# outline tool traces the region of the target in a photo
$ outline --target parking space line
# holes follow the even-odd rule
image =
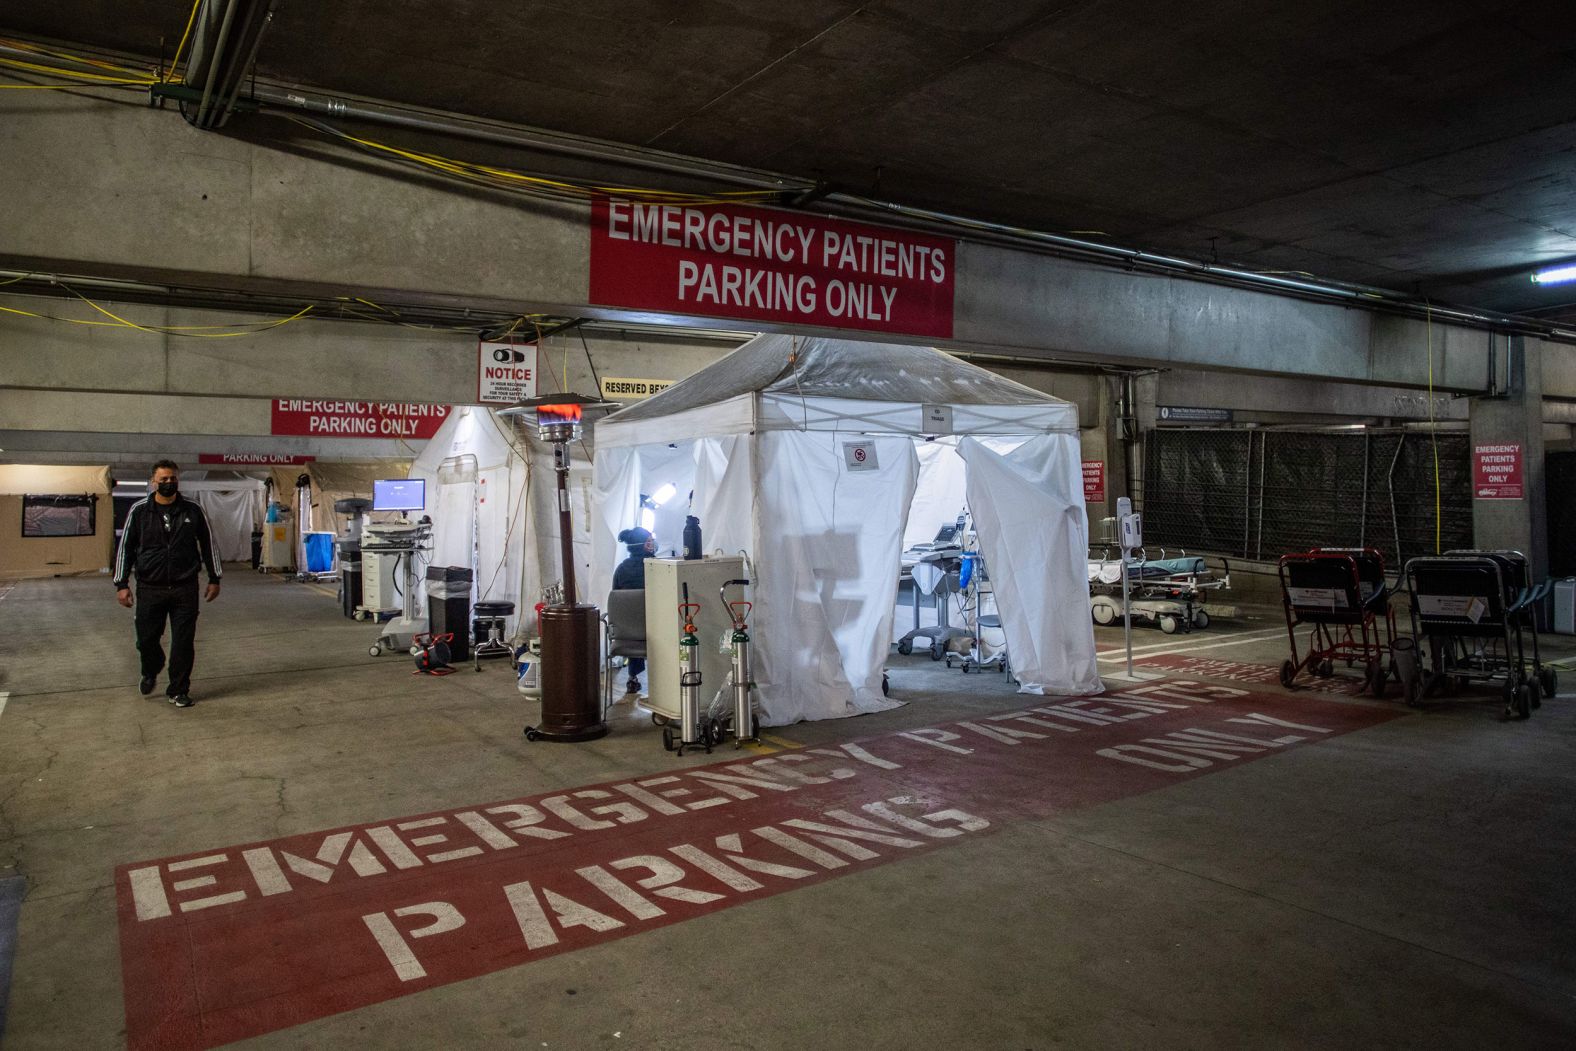
[[[1261,629],[1224,635],[1203,636],[1201,640],[1209,640],[1216,644],[1244,642],[1265,639],[1284,634],[1284,627]],[[1141,646],[1135,646],[1132,651],[1135,657],[1155,652],[1177,652],[1179,647],[1185,648],[1190,644],[1173,638],[1162,642],[1145,644]],[[1097,656],[1102,660],[1125,659],[1126,650],[1123,646],[1097,651]]]
[[[1199,652],[1256,642],[1264,642],[1283,632],[1273,632],[1267,635],[1263,634],[1236,637],[1226,641],[1219,641],[1203,645],[1183,645],[1172,648],[1140,653],[1135,649],[1134,656],[1138,659],[1154,656]],[[1125,652],[1110,656],[1102,656],[1098,660],[1109,663],[1118,663],[1125,660]]]

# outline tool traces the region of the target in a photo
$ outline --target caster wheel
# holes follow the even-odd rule
[[[1322,678],[1329,678],[1333,676],[1334,672],[1334,666],[1332,660],[1326,659],[1319,664],[1317,671],[1318,676]]]
[[[1118,618],[1114,607],[1102,602],[1093,605],[1091,609],[1093,621],[1097,624],[1104,626],[1109,626]]]
[[[933,662],[942,660],[946,652],[944,643],[938,640],[933,642],[930,648],[930,656]]]
[[[361,622],[366,620],[366,612],[358,610],[353,613],[353,619],[356,621]]]
[[[1193,620],[1193,626],[1199,629],[1206,629],[1210,623],[1210,618],[1206,611],[1201,609],[1194,612]]]
[[[383,651],[381,645],[374,645],[369,648],[369,654],[374,657],[382,656],[381,655]]]
[[[1531,687],[1524,683],[1518,687],[1515,694],[1514,709],[1515,718],[1523,720],[1529,718],[1533,707]]]
[[[726,738],[727,731],[721,720],[713,719],[709,724],[706,740],[709,746],[721,745]]]
[[[1557,694],[1557,672],[1551,668],[1544,668],[1537,674],[1542,696],[1552,698]]]
[[[539,739],[540,735],[536,729],[532,728],[528,728],[523,732],[527,740],[533,742]]]
[[[883,696],[890,696],[890,685],[889,678],[884,672],[882,679],[882,683],[881,687]]]
[[[1368,666],[1366,679],[1369,692],[1376,698],[1381,698],[1385,696],[1388,679],[1388,674],[1382,663],[1375,661]]]
[[[1536,676],[1532,676],[1523,686],[1527,696],[1527,716],[1530,716],[1531,711],[1541,707],[1541,688]]]
[[[908,641],[901,641],[897,643],[898,654],[906,656],[912,654],[912,643]]]
[[[1297,672],[1297,665],[1292,661],[1288,659],[1282,663],[1280,670],[1279,679],[1282,686],[1288,689],[1293,689],[1295,679]]]
[[[969,673],[971,666],[967,663],[962,664],[962,671],[965,675]]]
[[[662,740],[665,750],[671,752],[675,751],[675,740],[672,727],[665,724],[662,729]]]
[[[1159,618],[1159,626],[1161,631],[1165,634],[1169,635],[1174,634],[1179,630],[1180,623],[1177,617],[1166,615]]]
[[[667,721],[665,717],[656,713],[652,713],[650,717],[651,721],[654,726],[661,727],[666,725]]]

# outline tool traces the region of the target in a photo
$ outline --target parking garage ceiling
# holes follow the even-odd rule
[[[910,205],[1265,271],[1303,272],[1497,310],[1576,319],[1574,286],[1533,286],[1529,271],[1576,255],[1576,4],[1447,1],[1376,4],[1366,0],[1301,0],[1297,4],[936,0],[893,2],[707,0],[512,2],[497,0],[338,0],[334,5],[280,0],[258,56],[259,74],[286,82],[584,135],[790,174]],[[0,30],[167,59],[187,18],[186,0],[55,0],[0,9]]]

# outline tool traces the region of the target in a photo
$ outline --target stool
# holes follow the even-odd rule
[[[512,649],[504,640],[507,617],[514,615],[515,605],[511,602],[489,602],[477,602],[473,608],[473,638],[475,642],[473,650],[473,659],[476,671],[480,671],[481,657],[512,657]]]

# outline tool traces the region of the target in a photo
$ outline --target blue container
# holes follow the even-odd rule
[[[307,534],[305,539],[307,571],[314,573],[326,573],[332,569],[334,554],[334,534],[330,532],[313,532]]]

